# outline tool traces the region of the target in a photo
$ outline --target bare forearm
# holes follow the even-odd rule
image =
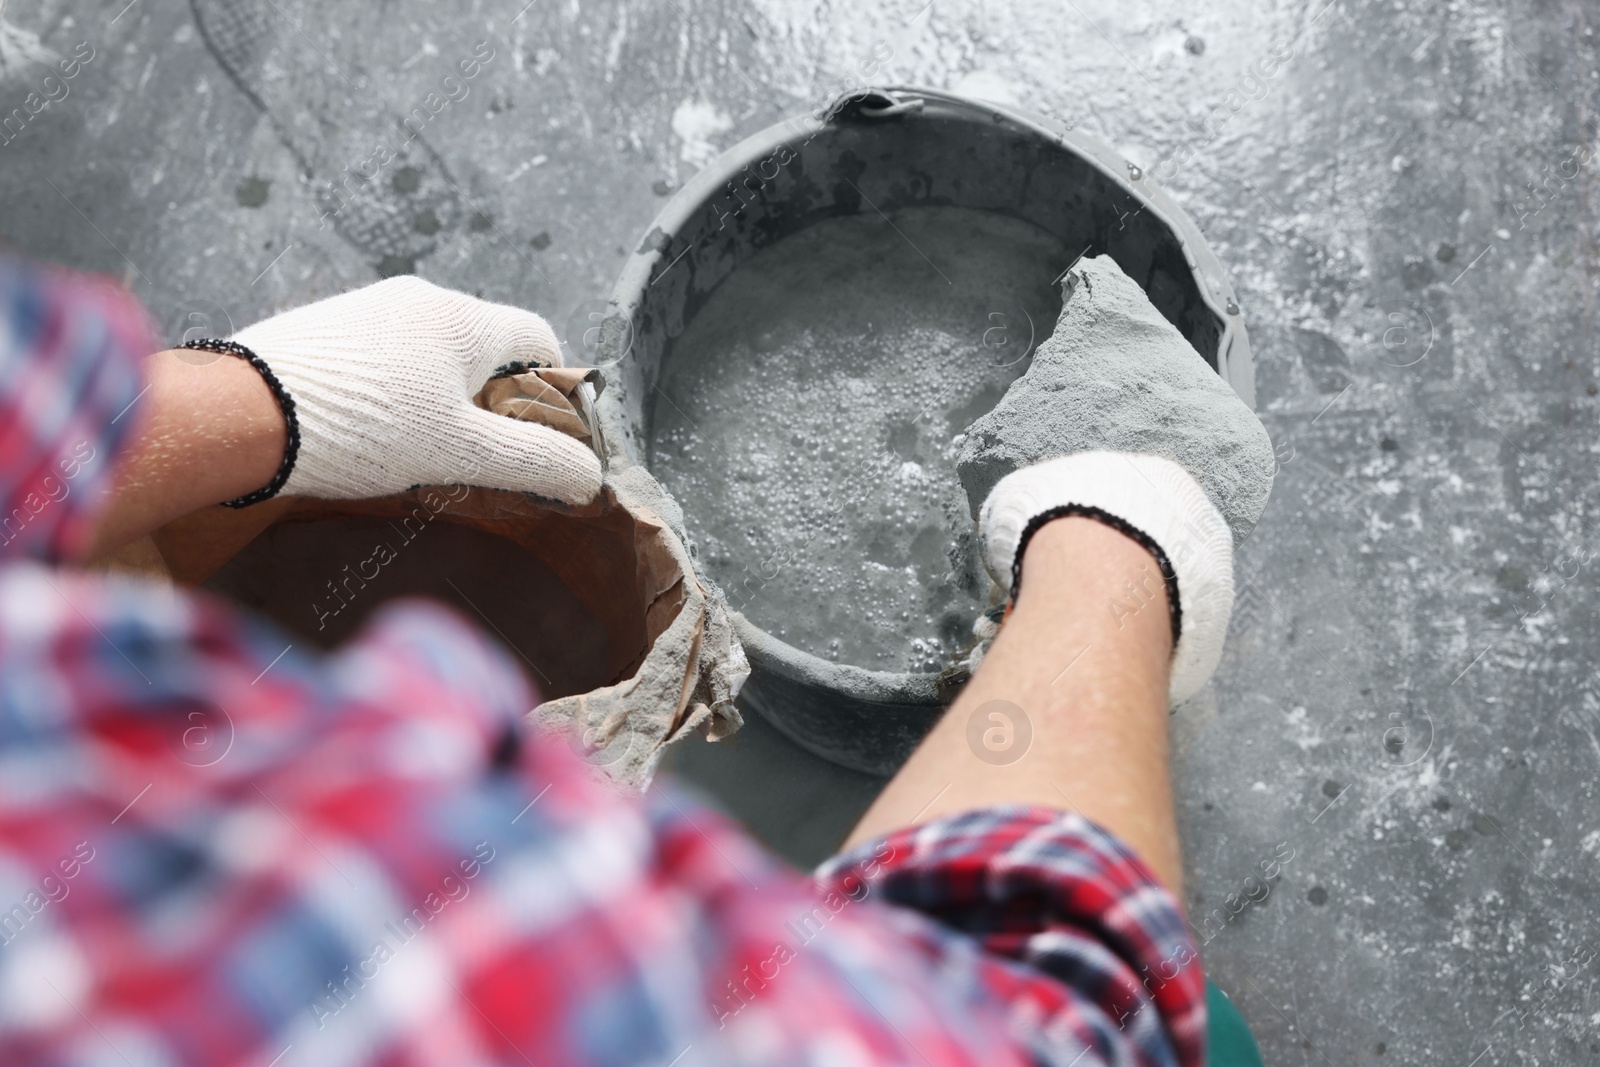
[[[1166,595],[1151,555],[1131,539],[1096,521],[1069,517],[1046,524],[1032,539],[1024,557],[1024,579],[1016,606],[974,679],[868,812],[852,835],[851,844],[941,816],[1003,804],[1025,804],[1077,811],[1119,837],[1175,892],[1180,889],[1181,867],[1169,774],[1167,693],[1172,642]],[[985,747],[985,730],[992,740],[1020,747]],[[1020,751],[1021,736],[1031,731],[1026,751]],[[1131,599],[1127,582],[1142,593]]]
[[[119,462],[111,495],[101,513],[93,554],[112,551],[176,518],[205,507],[246,494],[270,482],[281,463],[286,442],[285,422],[269,389],[255,369],[242,359],[209,353],[163,351],[146,360],[146,390],[123,417],[135,419],[134,438]]]

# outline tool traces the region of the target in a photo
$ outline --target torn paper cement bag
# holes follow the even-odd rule
[[[537,723],[575,735],[592,762],[605,768],[616,781],[646,788],[666,745],[698,728],[712,741],[729,735],[742,724],[733,702],[750,671],[720,590],[698,575],[687,553],[682,514],[677,504],[645,469],[632,465],[608,470],[602,495],[631,516],[649,651],[618,683],[586,693],[545,702],[531,714]],[[595,423],[589,385],[597,373],[581,368],[537,368],[528,372],[491,379],[476,398],[479,405],[509,417],[540,422],[590,444]]]
[[[714,741],[742,725],[733,701],[749,670],[720,590],[697,573],[687,552],[681,510],[644,468],[628,466],[608,470],[599,499],[587,506],[572,507],[523,493],[479,488],[421,487],[389,497],[352,502],[280,497],[246,509],[208,508],[170,524],[105,563],[129,569],[162,572],[187,585],[204,581],[271,525],[376,516],[401,522],[423,513],[503,537],[554,571],[606,631],[604,676],[613,681],[586,693],[552,699],[529,713],[534,725],[561,731],[613,780],[638,790],[647,787],[666,746],[697,729]],[[476,397],[478,404],[509,417],[538,421],[594,445],[591,372],[581,368],[536,368],[492,379]]]
[[[640,568],[652,577],[645,588],[659,590],[646,609],[646,628],[652,643],[637,668],[617,683],[586,693],[545,702],[531,714],[543,725],[575,730],[591,761],[605,768],[614,780],[646,788],[665,746],[698,728],[711,740],[720,740],[743,724],[733,702],[750,670],[720,590],[699,577],[686,553],[681,514],[676,503],[642,467],[626,466],[607,473],[605,489],[637,524]]]

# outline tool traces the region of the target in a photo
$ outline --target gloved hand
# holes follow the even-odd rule
[[[1220,659],[1233,599],[1232,551],[1227,524],[1196,482],[1181,466],[1159,456],[1098,451],[1051,459],[1011,473],[989,495],[980,511],[979,527],[985,563],[992,577],[1015,598],[1020,589],[1022,556],[1031,535],[1052,518],[1079,515],[1099,519],[1138,541],[1155,557],[1165,581],[1175,640],[1168,698],[1176,706],[1204,686]],[[1149,594],[1132,592],[1138,602]]]
[[[273,316],[238,333],[233,340],[251,349],[265,362],[292,399],[301,439],[284,494],[347,499],[385,496],[421,484],[471,483],[485,487],[529,492],[568,503],[589,503],[599,491],[602,469],[592,449],[547,426],[504,418],[474,405],[473,398],[496,368],[515,362],[561,366],[560,346],[543,318],[522,309],[490,303],[402,275]]]
[[[1108,256],[1082,262],[1055,332],[1038,350],[1026,375],[1014,383],[998,406],[970,427],[957,466],[974,506],[980,499],[979,529],[986,565],[993,579],[1015,597],[1028,536],[1051,517],[1077,514],[1097,518],[1130,535],[1154,554],[1166,580],[1175,638],[1170,699],[1179,704],[1205,685],[1220,658],[1232,604],[1232,550],[1251,530],[1266,505],[1275,466],[1269,438],[1256,417]]]
[[[1107,255],[1080,261],[1054,333],[1040,345],[1026,374],[1012,384],[996,408],[970,425],[956,462],[974,516],[991,489],[1009,472],[1040,460],[1093,449],[1160,455],[1177,462],[1196,479],[1231,527],[1234,546],[1241,544],[1265,509],[1276,465],[1269,436],[1251,410]]]

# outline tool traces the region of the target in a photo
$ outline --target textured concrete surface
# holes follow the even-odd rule
[[[1600,1053],[1600,924],[1599,697],[1593,675],[1600,540],[1594,112],[1600,97],[1592,7],[1573,0],[1484,0],[1186,5],[1169,0],[913,0],[877,5],[781,0],[388,2],[12,0],[5,16],[63,54],[88,41],[94,56],[0,147],[0,238],[19,251],[125,276],[170,331],[228,329],[282,306],[403,269],[580,324],[665,195],[719,146],[858,80],[862,63],[877,62],[878,76],[1013,100],[1102,135],[1173,190],[1232,269],[1256,353],[1260,409],[1283,464],[1267,515],[1240,553],[1241,592],[1230,649],[1213,690],[1177,717],[1191,903],[1211,974],[1236,997],[1274,1064],[1592,1062]],[[766,732],[737,747],[689,750],[680,762],[726,798],[753,797],[751,821],[792,858],[813,860],[871,794],[872,782],[811,766]],[[24,70],[0,86],[3,111],[24,105],[38,75]],[[349,168],[378,168],[373,185],[334,187]]]

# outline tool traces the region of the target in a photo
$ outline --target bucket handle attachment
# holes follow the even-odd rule
[[[921,111],[926,104],[923,98],[876,88],[864,88],[845,92],[835,99],[826,109],[826,121],[835,122],[858,117],[871,120],[879,120]]]

